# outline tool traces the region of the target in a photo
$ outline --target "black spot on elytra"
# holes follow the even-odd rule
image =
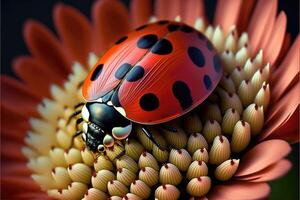
[[[112,104],[117,107],[121,107],[121,106],[118,95],[118,89],[115,91],[114,92],[111,98]]]
[[[103,64],[99,64],[94,70],[92,73],[91,77],[90,78],[91,81],[95,81],[100,75],[103,69]]]
[[[205,60],[204,56],[202,52],[199,48],[195,47],[189,47],[188,49],[188,53],[189,57],[196,66],[200,67],[204,67],[205,65]]]
[[[203,80],[205,86],[207,90],[210,90],[212,86],[212,82],[209,76],[208,75],[204,75]]]
[[[136,81],[142,78],[144,74],[144,68],[140,66],[136,66],[134,67],[130,70],[128,74],[125,78],[127,81],[132,82]]]
[[[184,25],[179,29],[182,31],[188,33],[193,32],[194,29],[192,27],[185,25]]]
[[[193,101],[192,99],[191,92],[188,86],[185,82],[181,81],[176,81],[173,85],[172,90],[174,95],[177,99],[179,101],[180,105],[182,108],[184,110],[188,108],[192,105]]]
[[[172,32],[178,30],[180,27],[180,25],[174,24],[169,24],[167,28],[168,28],[169,32]]]
[[[151,50],[152,53],[162,55],[170,54],[171,53],[173,49],[172,45],[170,41],[166,39],[162,39],[160,40],[155,44]]]
[[[198,34],[198,38],[202,40],[206,40],[206,36],[203,34],[199,32]]]
[[[128,37],[126,36],[124,36],[118,40],[115,44],[119,44],[125,41]]]
[[[152,47],[158,40],[158,37],[156,35],[152,34],[147,34],[149,35],[145,35],[140,38],[137,43],[137,46],[140,48],[144,49],[148,49]]]
[[[147,27],[149,25],[145,24],[147,25],[143,25],[135,29],[137,31],[141,30]]]
[[[130,64],[126,63],[123,64],[119,67],[115,73],[115,77],[120,80],[124,78],[125,75],[129,72],[132,67]]]
[[[221,66],[221,61],[218,55],[215,55],[213,58],[214,68],[216,72],[220,72],[221,70],[222,64]]]
[[[169,23],[169,21],[165,20],[163,20],[156,23],[160,24],[158,25],[163,25]]]
[[[212,44],[208,39],[206,43],[208,49],[211,51],[214,50],[214,46]]]
[[[144,94],[140,99],[139,103],[141,108],[146,111],[152,111],[158,108],[159,106],[159,100],[155,94],[151,93],[146,93],[148,94]]]

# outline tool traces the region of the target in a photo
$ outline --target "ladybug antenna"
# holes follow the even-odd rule
[[[67,122],[66,125],[68,125],[74,117],[75,117],[81,113],[81,110],[79,110],[75,111],[74,113],[71,113],[73,114],[69,116],[71,117],[69,117]]]

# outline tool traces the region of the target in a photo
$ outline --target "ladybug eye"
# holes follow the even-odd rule
[[[106,135],[103,140],[103,143],[105,147],[112,147],[114,144],[114,138],[112,136],[108,135]]]
[[[105,148],[103,145],[98,145],[97,150],[100,152],[104,152]]]
[[[131,132],[132,128],[132,124],[130,123],[128,126],[124,127],[115,127],[112,129],[112,133],[113,137],[119,140],[121,140],[127,138]]]

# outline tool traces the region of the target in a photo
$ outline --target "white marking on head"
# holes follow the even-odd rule
[[[103,102],[102,97],[99,98],[94,101],[102,103]]]
[[[114,137],[115,138],[120,140],[124,139],[128,137],[132,130],[132,124],[131,122],[128,126],[124,127],[114,127],[112,130],[112,134]]]
[[[121,107],[114,107],[119,113],[125,117],[126,117],[126,113],[124,109]]]
[[[112,106],[113,105],[111,101],[109,101],[108,100],[107,105]]]
[[[85,104],[82,109],[82,116],[85,121],[89,121],[89,118],[90,114]]]
[[[82,128],[84,133],[87,133],[88,131],[88,124],[85,122],[84,121]]]
[[[85,142],[86,140],[86,133],[83,133],[82,136],[83,141]]]

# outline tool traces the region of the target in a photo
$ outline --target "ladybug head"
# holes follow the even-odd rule
[[[132,125],[131,121],[127,119],[121,114],[117,110],[113,105],[109,105],[103,102],[87,102],[82,109],[82,117],[84,121],[83,126],[83,134],[82,136],[88,148],[93,151],[103,151],[104,147],[109,147],[113,146],[114,142],[114,138],[120,140],[127,138],[130,133],[132,129]]]

